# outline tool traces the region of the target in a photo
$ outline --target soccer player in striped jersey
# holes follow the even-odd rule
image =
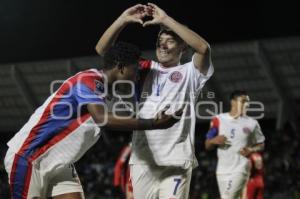
[[[210,129],[207,134],[205,144],[206,150],[211,150],[217,147],[218,162],[216,172],[217,180],[220,193],[222,199],[239,199],[242,191],[247,181],[249,175],[250,169],[248,158],[252,153],[264,150],[264,144],[265,138],[262,132],[258,121],[246,115],[246,112],[249,101],[249,97],[246,92],[237,90],[230,95],[231,108],[230,112],[217,115],[212,119]]]
[[[90,147],[96,143],[100,136],[102,127],[128,131],[136,129],[150,129],[167,128],[173,125],[177,120],[173,116],[164,114],[162,111],[160,117],[148,119],[124,118],[118,117],[112,113],[108,113],[106,107],[106,97],[112,93],[112,84],[118,80],[130,80],[134,81],[136,77],[137,65],[140,52],[136,46],[126,43],[117,43],[108,50],[104,57],[104,66],[103,70],[92,69],[80,72],[66,80],[31,116],[27,123],[15,135],[8,143],[9,148],[6,154],[5,161],[5,167],[9,176],[9,180],[11,195],[13,199],[51,198],[58,199],[80,199],[84,198],[83,190],[73,164],[81,158]],[[180,114],[181,109],[176,114]]]

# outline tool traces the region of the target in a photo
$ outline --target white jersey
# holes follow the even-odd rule
[[[193,61],[184,64],[169,68],[162,67],[159,63],[153,61],[140,64],[145,68],[149,67],[147,75],[143,74],[144,80],[143,89],[141,95],[141,107],[138,113],[139,118],[147,119],[155,117],[157,113],[170,104],[167,114],[173,113],[184,105],[186,105],[180,121],[170,128],[162,130],[156,130],[134,131],[132,144],[133,150],[129,164],[156,164],[160,166],[179,166],[183,168],[188,168],[192,166],[197,166],[197,161],[194,154],[194,136],[196,120],[195,105],[197,97],[205,83],[211,76],[214,70],[211,64],[206,75],[200,73],[196,68]]]
[[[240,149],[259,143],[263,143],[265,139],[260,127],[258,121],[250,117],[246,116],[242,116],[236,119],[230,116],[229,113],[224,113],[216,116],[213,120],[213,127],[217,128],[218,132],[218,135],[223,135],[227,138],[228,146],[223,147],[218,147],[217,153],[218,157],[218,161],[216,173],[219,174],[226,174],[236,172],[244,173],[248,174],[250,167],[248,158],[244,157],[239,153]]]
[[[54,165],[75,163],[98,139],[100,135],[100,130],[85,108],[80,106],[89,103],[104,103],[104,99],[100,96],[103,90],[101,74],[96,70],[88,70],[79,73],[65,81],[60,88],[47,99],[33,114],[28,121],[20,130],[8,143],[9,148],[15,153],[28,159],[44,169],[53,167]]]

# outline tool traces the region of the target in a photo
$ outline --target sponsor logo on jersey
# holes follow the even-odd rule
[[[175,71],[173,72],[172,72],[170,76],[169,77],[169,78],[172,82],[177,83],[181,81],[183,77],[183,76],[179,71]]]

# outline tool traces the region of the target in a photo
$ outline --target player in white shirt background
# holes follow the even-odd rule
[[[236,199],[240,198],[241,191],[242,191],[249,176],[250,168],[248,158],[251,153],[261,151],[264,149],[264,144],[265,138],[262,132],[258,121],[246,115],[249,101],[249,97],[246,91],[235,90],[230,96],[231,107],[230,112],[217,115],[212,119],[210,129],[207,134],[205,144],[206,150],[211,150],[217,147],[218,165],[217,163],[216,173],[219,190],[222,199]]]
[[[5,161],[5,168],[8,174],[11,194],[12,199],[42,199],[46,198],[63,199],[80,199],[84,198],[83,190],[75,169],[73,163],[79,160],[92,145],[94,145],[101,135],[101,127],[128,131],[136,129],[147,129],[168,128],[178,121],[172,115],[160,114],[160,118],[150,119],[123,118],[112,113],[107,112],[106,103],[106,97],[113,93],[111,89],[114,82],[118,80],[130,80],[135,81],[138,61],[140,52],[136,46],[126,43],[117,43],[109,49],[104,57],[105,67],[101,70],[93,69],[80,72],[66,80],[32,115],[29,120],[13,138],[8,143],[9,148],[6,154]],[[180,109],[176,114],[180,114]]]
[[[180,122],[173,127],[163,131],[136,131],[133,135],[133,149],[130,162],[131,166],[131,178],[133,186],[134,198],[141,199],[139,198],[148,199],[152,198],[169,199],[171,198],[182,199],[188,198],[192,169],[197,166],[197,162],[194,152],[194,138],[196,118],[195,109],[195,105],[197,97],[201,89],[213,73],[213,68],[210,57],[210,48],[208,43],[196,33],[187,27],[181,24],[169,16],[155,4],[149,3],[146,5],[139,4],[124,11],[105,32],[101,37],[96,47],[97,54],[103,55],[108,47],[112,45],[124,27],[131,23],[139,23],[144,27],[150,25],[161,25],[162,27],[158,35],[156,47],[156,54],[158,62],[147,60],[140,61],[141,69],[140,73],[141,77],[138,85],[141,89],[138,97],[142,105],[136,114],[141,118],[152,118],[160,109],[170,105],[170,111],[174,110],[186,103]],[[180,60],[187,46],[191,47],[195,52],[191,61],[184,64],[180,64]],[[147,16],[153,19],[147,21],[142,20]]]

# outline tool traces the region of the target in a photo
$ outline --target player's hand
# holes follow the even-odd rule
[[[219,135],[215,137],[211,140],[213,144],[221,146],[224,146],[227,142],[227,138],[223,135]]]
[[[172,127],[174,124],[180,120],[183,113],[183,109],[186,107],[183,107],[178,110],[174,113],[170,115],[164,113],[170,108],[168,107],[170,106],[166,106],[162,111],[157,114],[153,122],[153,125],[154,129],[164,129]]]
[[[149,16],[153,17],[153,19],[145,22],[144,23],[143,25],[144,27],[150,25],[162,24],[164,19],[168,16],[165,11],[164,11],[156,5],[152,3],[148,3],[146,7],[146,12],[148,17]]]
[[[147,6],[141,4],[137,4],[137,5],[131,7],[127,9],[123,12],[119,18],[120,19],[126,24],[131,23],[140,23],[141,25],[143,24],[143,20],[142,20],[147,14],[146,10]]]
[[[240,149],[239,153],[245,157],[249,157],[252,152],[253,151],[249,148],[247,147],[243,147],[245,148]]]

